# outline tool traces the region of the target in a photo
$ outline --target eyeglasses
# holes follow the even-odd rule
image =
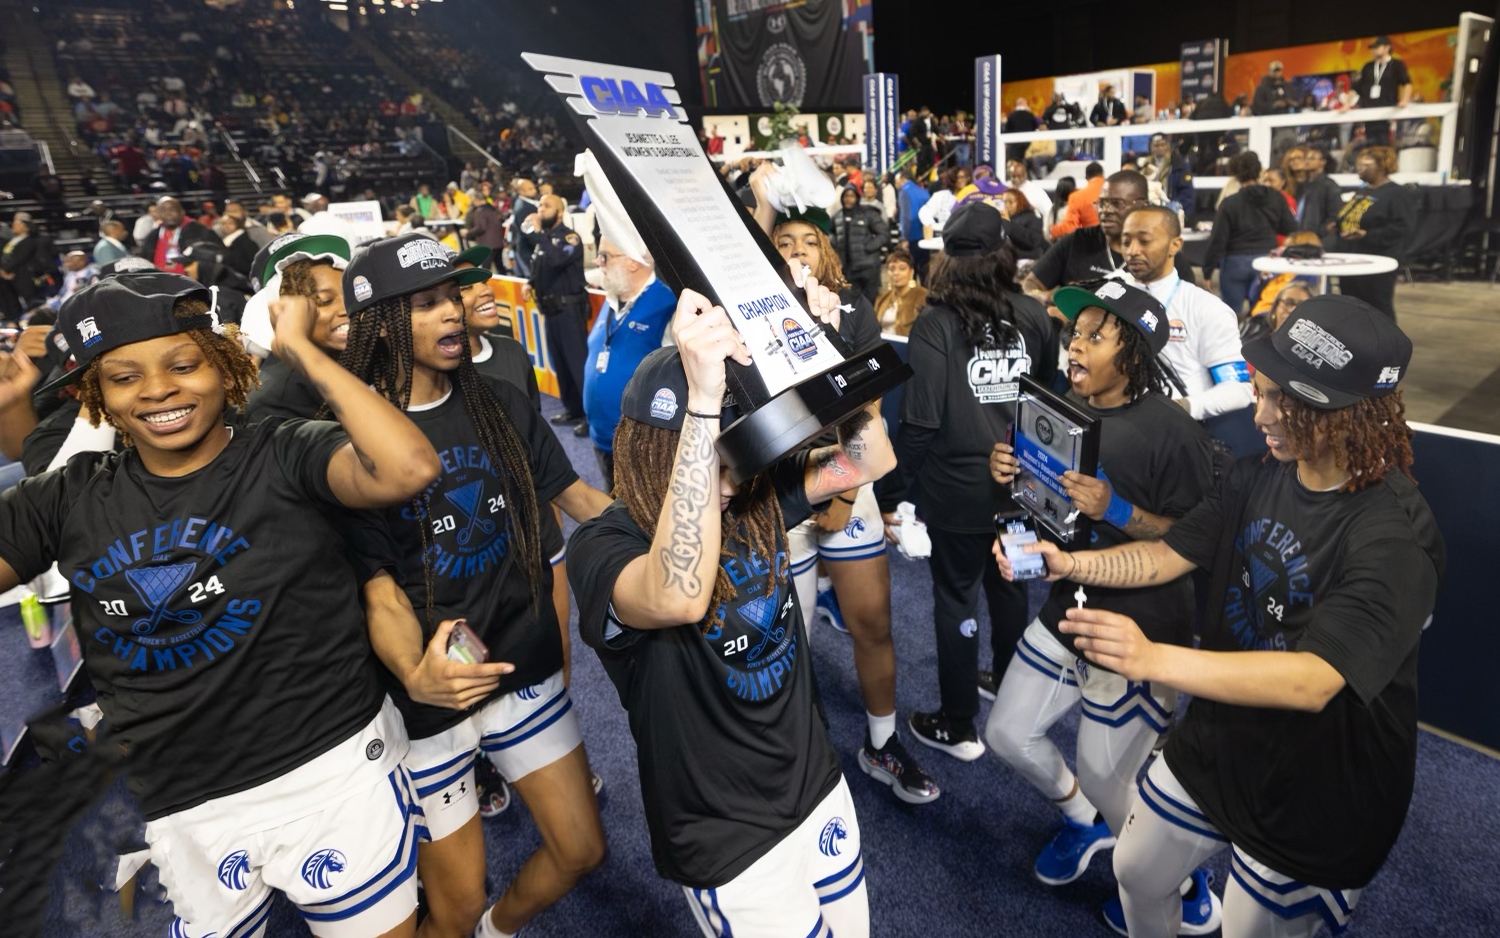
[[[1098,204],[1100,208],[1109,208],[1118,210],[1146,204],[1148,200],[1144,199],[1122,199],[1104,198],[1099,200]]]
[[[602,251],[598,251],[595,256],[597,265],[602,267],[607,265],[613,260],[624,256],[625,255]]]

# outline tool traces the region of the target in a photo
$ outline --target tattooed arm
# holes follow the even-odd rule
[[[728,357],[749,365],[750,355],[725,312],[701,295],[684,290],[671,328],[687,375],[688,390],[679,441],[665,499],[658,516],[654,538],[647,552],[626,565],[616,580],[611,597],[614,615],[620,622],[637,629],[667,628],[701,621],[709,612],[723,540],[722,523],[723,497],[719,457],[714,444],[720,430],[719,414],[725,389],[725,363]],[[616,459],[628,459],[630,454],[617,451]]]
[[[813,450],[809,455],[805,479],[806,495],[809,502],[815,504],[882,478],[896,466],[895,454],[881,418],[877,400],[838,429],[839,445]]]
[[[1042,554],[1047,564],[1049,581],[1064,578],[1083,584],[1122,588],[1142,587],[1166,583],[1195,569],[1196,565],[1159,540],[1145,540],[1120,545],[1101,551],[1084,551],[1065,553],[1049,540],[1026,546],[1026,552]],[[1007,579],[1013,579],[1011,567],[998,541],[992,549],[1002,575]]]
[[[350,437],[350,443],[336,451],[328,464],[327,477],[331,490],[342,504],[351,508],[379,508],[401,503],[417,494],[438,476],[441,468],[435,449],[425,435],[398,409],[324,353],[310,338],[316,315],[310,298],[285,296],[271,302],[271,315],[275,329],[273,352],[308,378]]]

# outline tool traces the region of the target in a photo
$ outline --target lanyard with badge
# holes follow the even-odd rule
[[[596,372],[601,374],[606,372],[610,355],[610,345],[613,336],[624,323],[625,318],[629,316],[629,307],[634,303],[626,303],[626,309],[622,311],[619,321],[616,322],[612,303],[607,311],[604,333],[604,344],[596,359],[595,366]]]
[[[1372,63],[1373,80],[1370,90],[1371,99],[1378,99],[1381,94],[1381,81],[1384,73],[1389,64],[1389,61]]]

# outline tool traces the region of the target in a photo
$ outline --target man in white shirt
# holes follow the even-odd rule
[[[1038,217],[1042,219],[1045,231],[1047,214],[1054,204],[1051,195],[1040,181],[1029,178],[1029,170],[1024,160],[1006,160],[1006,181],[1009,187],[1020,191],[1026,198]]]
[[[1160,356],[1175,372],[1182,385],[1171,394],[1196,420],[1204,421],[1250,408],[1253,398],[1249,370],[1243,358],[1237,320],[1231,309],[1212,293],[1181,280],[1175,268],[1175,257],[1181,249],[1180,224],[1175,212],[1163,206],[1148,206],[1131,211],[1123,223],[1122,238],[1126,282],[1147,290],[1166,307],[1170,330],[1168,344]]]

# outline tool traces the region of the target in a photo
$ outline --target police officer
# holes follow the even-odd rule
[[[563,412],[550,419],[553,424],[573,424],[575,436],[587,435],[583,404],[583,369],[587,351],[587,331],[590,308],[584,276],[581,238],[561,221],[567,206],[560,197],[550,194],[541,198],[538,212],[522,221],[522,239],[530,259],[529,290],[544,318],[548,351],[557,377]]]

